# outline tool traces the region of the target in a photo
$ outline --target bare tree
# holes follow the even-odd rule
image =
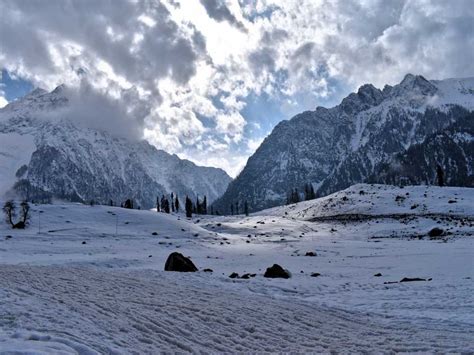
[[[20,204],[21,210],[21,215],[22,221],[26,226],[26,223],[29,219],[29,213],[30,207],[29,203],[25,200]]]
[[[10,201],[6,201],[3,207],[3,210],[5,214],[7,223],[11,223],[10,224],[13,228],[14,224],[13,219],[15,217],[16,213],[16,206],[13,200],[8,200]]]

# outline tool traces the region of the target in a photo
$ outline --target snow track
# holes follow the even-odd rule
[[[473,333],[430,329],[428,325],[414,328],[407,324],[395,328],[387,325],[384,319],[370,315],[320,307],[294,299],[277,299],[256,295],[241,294],[223,290],[216,286],[201,286],[198,276],[152,271],[105,271],[90,268],[4,266],[0,269],[1,291],[1,325],[4,333],[0,342],[0,349],[53,353],[154,353],[158,351],[177,352],[276,352],[295,351],[328,352],[333,350],[350,353],[383,349],[387,352],[402,351],[447,352],[469,351]]]

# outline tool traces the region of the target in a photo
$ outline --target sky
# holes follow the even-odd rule
[[[420,74],[430,79],[474,76],[474,8],[472,0],[331,0],[294,1],[258,0],[20,0],[0,0],[0,107],[24,95],[35,87],[51,90],[62,83],[75,92],[79,108],[87,105],[87,121],[100,121],[103,127],[115,127],[113,133],[133,139],[145,138],[156,147],[203,165],[221,167],[234,177],[278,122],[306,110],[313,110],[318,106],[333,106],[364,83],[371,83],[378,87],[399,82],[407,73]],[[73,118],[81,121],[81,113]],[[99,117],[90,119],[96,112]]]

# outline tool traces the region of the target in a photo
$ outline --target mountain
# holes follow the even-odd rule
[[[213,201],[224,192],[231,179],[222,169],[198,166],[191,162],[157,149],[145,141],[136,141],[112,135],[104,131],[83,127],[72,119],[63,116],[64,108],[69,106],[69,98],[63,86],[49,93],[41,89],[36,90],[0,110],[0,194],[11,194],[15,193],[33,199],[58,198],[73,201],[88,202],[93,200],[97,203],[120,203],[131,197],[142,208],[154,207],[157,196],[173,192],[182,198],[186,195],[193,197],[206,195],[209,201]]]
[[[324,196],[359,182],[388,182],[433,183],[437,164],[444,167],[448,184],[463,186],[473,186],[473,141],[472,128],[474,120],[471,112],[474,108],[474,78],[437,80],[428,80],[421,76],[409,74],[397,86],[385,86],[382,91],[369,84],[361,86],[358,91],[344,98],[340,104],[332,108],[317,107],[315,111],[307,111],[297,115],[290,120],[280,122],[248,161],[246,166],[236,179],[230,183],[224,195],[215,202],[214,208],[227,214],[232,203],[248,201],[250,210],[259,210],[285,203],[288,192],[295,188],[301,192],[307,182],[312,184],[317,196]],[[416,170],[409,167],[416,155]],[[403,169],[409,172],[408,176],[402,176]]]

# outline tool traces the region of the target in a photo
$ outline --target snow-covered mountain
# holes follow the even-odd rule
[[[430,81],[421,76],[408,74],[401,83],[392,87],[387,85],[381,90],[369,84],[360,87],[357,93],[352,93],[337,106],[330,108],[319,107],[314,111],[303,112],[290,120],[280,122],[248,161],[243,171],[229,186],[226,192],[215,204],[215,209],[227,213],[232,203],[248,201],[250,210],[258,210],[284,203],[290,190],[296,188],[301,191],[307,183],[312,183],[317,195],[322,196],[345,188],[353,184],[365,181],[399,183],[432,183],[435,178],[436,163],[444,168],[447,185],[473,186],[474,165],[473,161],[474,141],[474,78],[437,80]],[[417,168],[411,169],[410,164]]]
[[[41,89],[37,89],[21,99],[11,103],[0,111],[0,194],[19,193],[31,199],[39,199],[53,197],[74,201],[78,201],[107,203],[111,200],[118,204],[129,198],[135,199],[135,204],[145,208],[154,207],[157,195],[175,192],[181,197],[187,196],[206,195],[209,201],[213,201],[224,192],[231,179],[222,169],[198,166],[191,162],[157,149],[145,141],[134,141],[112,135],[104,131],[83,127],[62,114],[69,103],[67,92],[62,86],[49,93]]]

